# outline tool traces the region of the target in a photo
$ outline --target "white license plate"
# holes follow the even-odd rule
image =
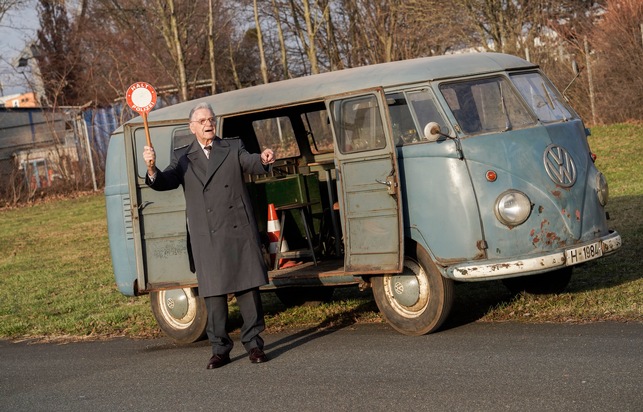
[[[592,244],[572,249],[565,250],[566,265],[574,265],[601,257],[603,253],[600,241]]]

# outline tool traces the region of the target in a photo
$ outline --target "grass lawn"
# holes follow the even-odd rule
[[[114,284],[108,244],[104,197],[101,192],[59,200],[50,200],[31,206],[0,210],[0,339],[91,339],[117,336],[152,337],[161,334],[151,313],[148,296],[132,298],[120,295]],[[620,124],[593,128],[589,143],[598,157],[596,164],[607,177],[610,185],[610,201],[607,208],[611,217],[610,225],[621,233],[624,243],[620,253],[578,267],[566,292],[558,295],[511,295],[499,281],[457,284],[455,307],[445,328],[475,321],[489,322],[506,321],[540,322],[643,321],[643,271],[639,263],[643,247],[643,124]],[[285,308],[272,293],[264,293],[268,332],[297,327],[340,327],[359,322],[383,322],[369,292],[359,292],[355,287],[336,290],[333,301],[319,305]],[[233,323],[238,326],[241,321],[233,306]]]

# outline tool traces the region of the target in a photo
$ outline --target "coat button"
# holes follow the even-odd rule
[[[227,188],[230,186],[226,184],[224,187]]]
[[[230,204],[229,209],[232,209],[234,207],[231,205]]]

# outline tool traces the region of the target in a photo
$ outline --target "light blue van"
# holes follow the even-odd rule
[[[258,223],[265,237],[270,283],[265,290],[274,290],[287,305],[330,296],[334,287],[352,285],[371,287],[378,307],[391,326],[405,335],[422,335],[436,330],[446,319],[453,304],[454,283],[500,279],[514,292],[553,293],[562,291],[570,281],[573,266],[614,253],[622,244],[618,233],[608,228],[605,206],[608,200],[607,181],[594,165],[583,122],[536,65],[508,54],[482,53],[423,58],[362,67],[288,80],[215,95],[150,112],[150,132],[160,170],[169,164],[172,151],[191,142],[187,115],[194,105],[204,100],[212,105],[217,115],[217,133],[224,138],[241,138],[251,153],[270,146],[279,158],[270,175],[245,176]],[[127,295],[151,294],[152,310],[163,332],[179,342],[191,342],[203,336],[207,320],[188,252],[183,191],[156,192],[146,187],[142,150],[146,140],[142,121],[137,117],[114,132],[108,148],[105,189],[110,246],[118,290]],[[280,220],[268,219],[268,205],[273,205]]]

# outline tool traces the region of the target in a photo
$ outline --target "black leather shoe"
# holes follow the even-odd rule
[[[263,351],[263,350],[258,348],[254,348],[250,350],[249,354],[249,358],[251,363],[261,363],[266,362],[269,360],[267,356]]]
[[[208,365],[207,364],[207,369],[214,369],[219,368],[229,363],[230,363],[230,359],[229,355],[213,355],[210,359]]]

